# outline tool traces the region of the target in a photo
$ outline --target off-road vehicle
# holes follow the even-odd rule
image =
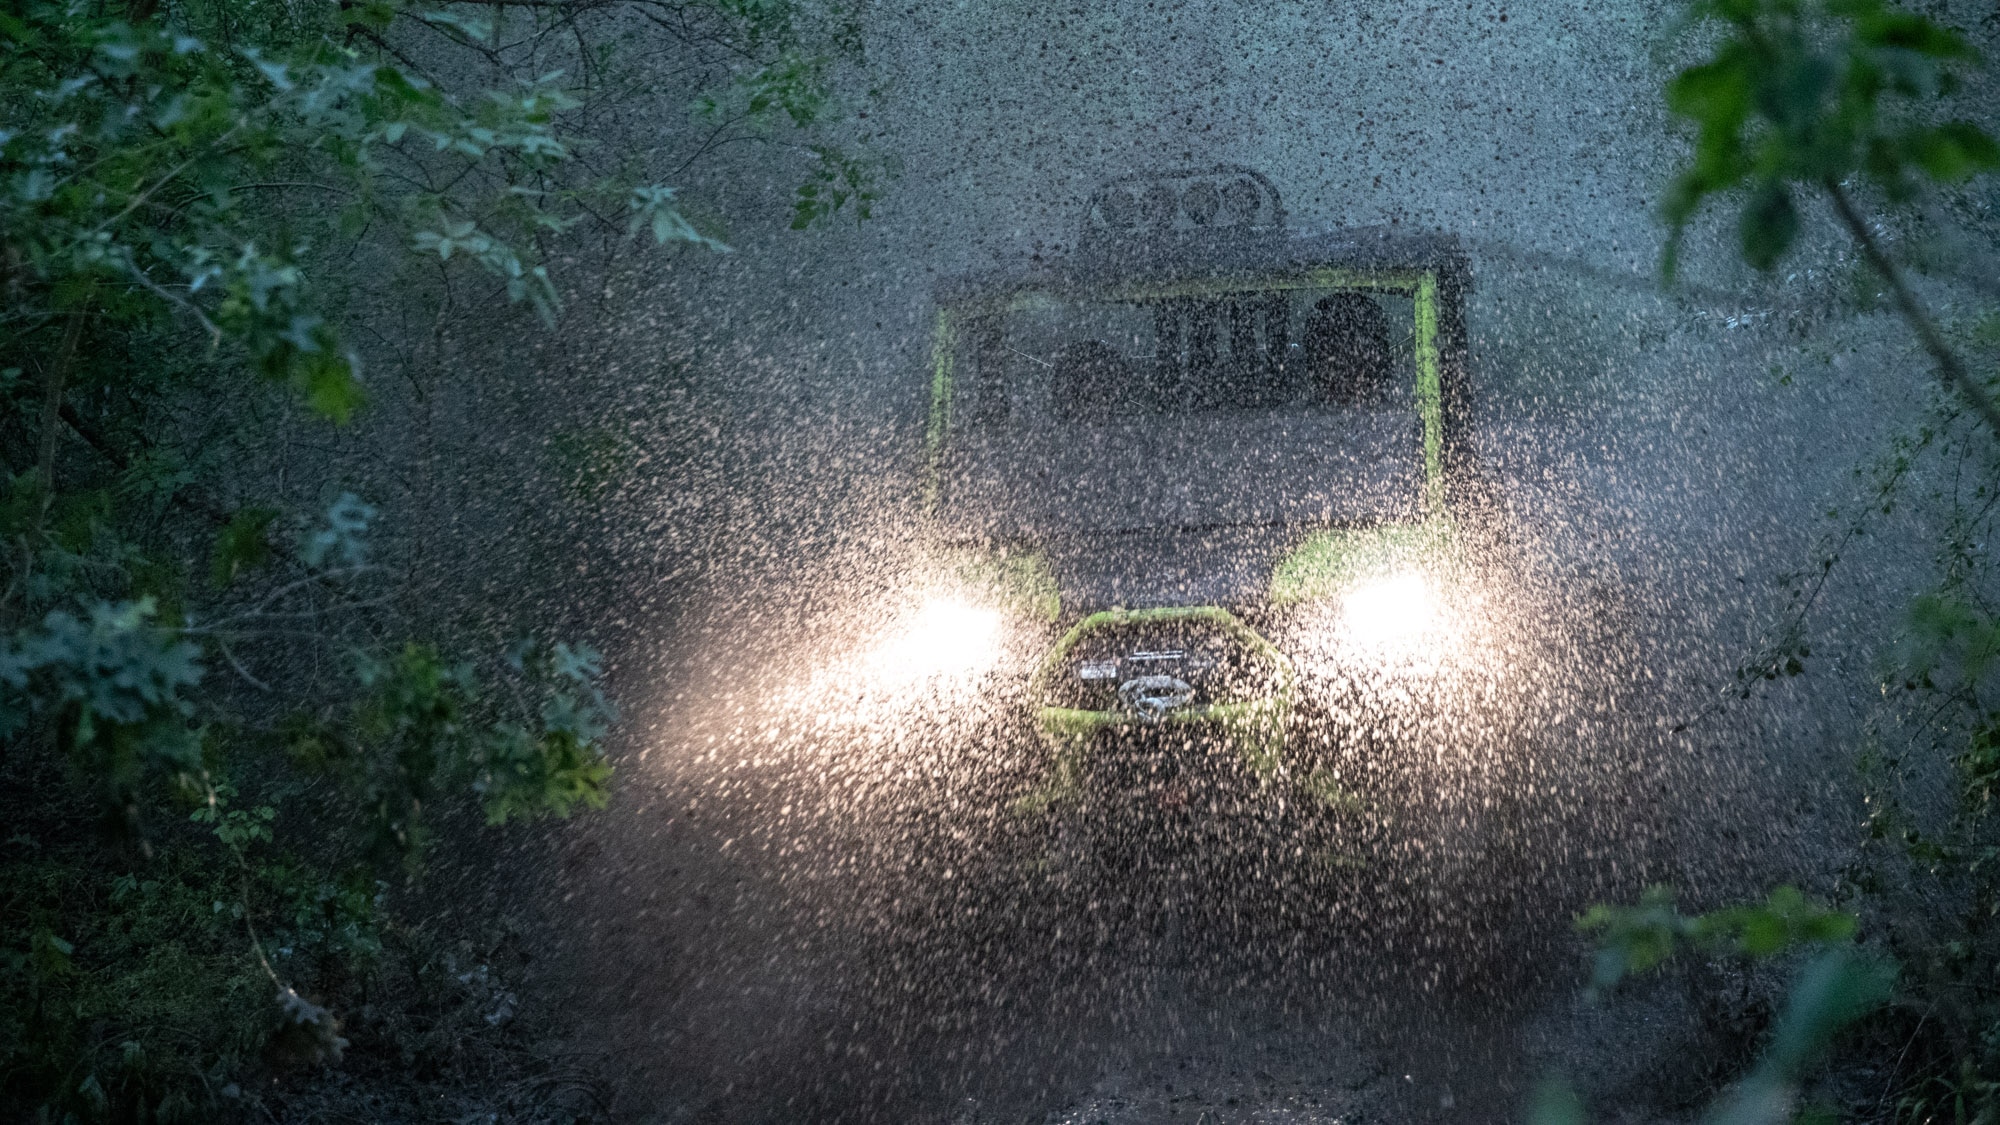
[[[1422,584],[1448,580],[1466,401],[1466,261],[1454,237],[1377,228],[1294,234],[1270,181],[1243,167],[1113,179],[1092,195],[1073,254],[944,283],[937,292],[925,500],[935,539],[970,597],[1041,623],[1053,640],[1026,687],[1026,708],[1043,747],[1045,769],[1021,809],[1124,796],[1175,808],[1208,794],[1286,791],[1341,801],[1337,780],[1299,760],[1300,664],[1273,642],[1286,619],[1393,633],[1420,612]]]

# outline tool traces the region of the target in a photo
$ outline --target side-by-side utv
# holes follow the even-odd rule
[[[1073,256],[945,282],[938,294],[928,431],[927,505],[936,535],[966,572],[986,575],[1000,602],[1041,618],[1060,635],[1031,676],[1026,699],[1047,754],[1045,777],[1023,805],[1048,806],[1103,788],[1183,794],[1193,774],[1222,771],[1267,787],[1272,778],[1306,779],[1286,761],[1299,691],[1296,663],[1256,623],[1340,599],[1358,584],[1429,567],[1450,551],[1466,402],[1466,260],[1454,237],[1377,228],[1293,233],[1276,189],[1253,170],[1228,168],[1112,180],[1093,194]]]

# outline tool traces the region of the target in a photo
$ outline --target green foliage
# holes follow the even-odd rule
[[[347,569],[357,569],[367,566],[367,547],[365,536],[378,511],[351,493],[344,493],[327,509],[325,526],[313,532],[302,544],[300,557],[308,567],[318,568],[332,566]]]
[[[1920,985],[1921,1018],[1896,1034],[1909,1064],[1892,1092],[1897,1119],[1918,1122],[1945,1120],[1987,1121],[2000,1117],[2000,988],[1995,985],[2000,939],[1991,926],[1995,902],[2000,900],[2000,821],[1995,818],[1995,786],[2000,783],[2000,709],[1995,708],[1996,650],[2000,634],[1981,594],[1993,578],[1981,547],[1991,519],[1992,472],[1988,468],[1966,494],[1952,493],[1939,558],[1946,582],[1915,602],[1884,682],[1884,700],[1922,716],[1912,745],[1891,755],[1878,751],[1867,774],[1870,836],[1880,850],[1860,875],[1900,924],[1892,932]],[[1910,806],[1903,797],[1904,778],[1940,758],[1949,765],[1957,797],[1945,810]]]
[[[32,1094],[51,1120],[210,1121],[200,1089],[211,1080],[219,1091],[229,1075],[255,1059],[271,1020],[272,987],[243,949],[241,921],[231,913],[239,888],[195,852],[175,847],[156,857],[143,871],[105,880],[71,856],[11,859],[0,888],[0,1028],[0,1072],[8,1076],[0,1102],[13,1117],[35,1107],[20,1100]],[[18,835],[9,848],[25,846]]]
[[[575,143],[559,131],[561,114],[577,106],[554,72],[465,99],[451,95],[410,66],[368,57],[343,43],[342,26],[379,31],[404,14],[464,32],[469,25],[454,14],[399,4],[365,6],[275,44],[213,43],[188,28],[157,19],[131,23],[49,3],[35,3],[0,23],[0,84],[15,95],[0,100],[0,235],[9,250],[8,278],[31,328],[106,300],[152,302],[197,324],[214,343],[240,349],[252,370],[294,386],[311,410],[343,423],[365,402],[357,359],[316,305],[307,264],[314,242],[273,224],[266,197],[276,181],[339,195],[366,221],[402,231],[412,252],[445,262],[470,261],[548,321],[561,304],[535,239],[577,223],[594,207],[628,205],[649,223],[657,241],[703,241],[671,209],[672,189],[613,178],[575,182],[562,191],[519,190],[530,181],[543,188],[575,163]],[[439,161],[459,167],[439,181]]]
[[[100,5],[23,1],[0,12],[0,386],[0,766],[12,838],[0,866],[0,1118],[206,1120],[255,1102],[248,1075],[279,1060],[330,1062],[345,1046],[331,1002],[348,1000],[384,950],[386,887],[418,877],[441,820],[462,806],[495,825],[603,806],[611,772],[602,747],[613,716],[593,653],[564,645],[526,646],[482,662],[445,656],[449,637],[411,638],[415,617],[389,614],[398,589],[371,549],[381,512],[349,491],[313,517],[255,493],[262,482],[208,450],[219,436],[245,445],[276,429],[271,398],[338,426],[361,423],[370,401],[342,301],[358,261],[427,261],[441,278],[490,278],[494,295],[552,322],[561,306],[548,255],[557,238],[586,222],[720,250],[680,216],[674,191],[626,168],[597,172],[568,123],[581,104],[559,70],[455,90],[395,45],[416,28],[472,50],[495,30],[463,12],[392,0],[341,6],[280,3]],[[824,112],[830,59],[767,75],[786,113]],[[782,14],[717,3],[714,18],[757,24]],[[222,510],[208,497],[251,495]]]
[[[1794,977],[1762,1053],[1746,1076],[1709,1107],[1703,1118],[1712,1125],[1766,1125],[1808,1119],[1797,1108],[1799,1084],[1839,1034],[1888,1001],[1899,970],[1893,960],[1855,947],[1856,920],[1850,915],[1820,907],[1789,886],[1774,890],[1764,903],[1735,906],[1693,917],[1679,913],[1670,889],[1654,887],[1634,906],[1596,905],[1578,920],[1579,928],[1599,936],[1590,992],[1594,995],[1615,986],[1628,975],[1657,969],[1685,946],[1709,954],[1765,959],[1799,951],[1807,954]],[[1580,1125],[1588,1118],[1581,1102],[1566,1084],[1553,1080],[1539,1089],[1529,1111],[1534,1125]]]
[[[1764,903],[1734,906],[1691,917],[1679,912],[1671,887],[1650,887],[1635,906],[1596,905],[1578,919],[1578,930],[1597,935],[1598,947],[1591,983],[1593,992],[1611,989],[1629,975],[1647,972],[1663,964],[1685,946],[1713,955],[1729,954],[1757,958],[1769,958],[1806,945],[1833,945],[1851,941],[1857,924],[1853,916],[1819,906],[1788,885],[1772,891]]]
[[[139,829],[142,787],[163,776],[181,793],[198,792],[203,783],[200,737],[188,724],[196,709],[188,695],[204,678],[198,647],[156,623],[152,598],[133,602],[98,602],[80,614],[52,609],[37,625],[25,628],[0,643],[0,720],[8,729],[0,734],[17,735],[32,720],[43,719],[82,780],[95,789],[105,810],[128,830]]]
[[[66,860],[41,867],[9,856],[4,870],[22,894],[0,901],[0,942],[8,943],[0,994],[10,1039],[0,1051],[0,1071],[13,1076],[0,1108],[57,1110],[90,1119],[150,1114],[161,1119],[206,1120],[226,1076],[277,1053],[300,1060],[333,1061],[344,1047],[336,1017],[288,983],[352,979],[382,952],[382,880],[416,875],[431,832],[427,815],[458,792],[484,808],[490,824],[604,805],[610,773],[601,745],[614,716],[598,685],[599,660],[587,649],[522,644],[494,664],[492,701],[473,665],[445,661],[434,646],[410,643],[387,655],[356,651],[351,696],[329,714],[295,710],[263,732],[228,722],[212,700],[201,697],[210,658],[191,630],[162,625],[150,601],[57,612],[0,643],[0,690],[16,734],[41,729],[66,753],[72,775],[152,859],[112,879],[92,862],[90,837],[71,842]],[[301,552],[350,570],[366,569],[365,508],[350,496],[336,502],[326,527],[307,533]],[[187,805],[210,847],[141,812]],[[102,1046],[107,1026],[124,1036],[114,1062]],[[44,847],[38,838],[18,834],[9,846]],[[260,744],[288,751],[279,761],[258,754]]]
[[[569,815],[576,805],[602,809],[606,800],[610,769],[595,749],[616,714],[596,683],[601,675],[599,656],[591,650],[558,643],[545,651],[531,644],[517,645],[506,661],[517,682],[516,698],[522,697],[521,685],[532,685],[543,702],[533,715],[497,722],[486,732],[474,758],[480,770],[475,785],[482,794],[489,824],[500,825],[511,819]]]
[[[1990,609],[1991,570],[1984,547],[1993,532],[1996,468],[1988,433],[1967,444],[1948,413],[1897,439],[1876,469],[1869,500],[1818,546],[1814,566],[1781,580],[1791,602],[1777,643],[1738,670],[1735,694],[1748,699],[1759,680],[1803,674],[1809,655],[1804,624],[1846,548],[1878,519],[1911,505],[1902,493],[1929,477],[1928,514],[1937,517],[1940,589],[1916,602],[1884,683],[1885,712],[1914,727],[1956,769],[1960,797],[1942,824],[1905,804],[1903,786],[1939,759],[1876,747],[1868,756],[1869,837],[1896,849],[1897,869],[1856,865],[1852,887],[1870,896],[1894,959],[1852,945],[1856,922],[1783,887],[1763,903],[1684,917],[1666,891],[1652,890],[1634,907],[1594,907],[1580,922],[1600,939],[1590,988],[1596,993],[1668,961],[1684,948],[1763,959],[1795,950],[1802,961],[1760,1060],[1705,1116],[1716,1123],[1833,1120],[1832,1111],[1799,1107],[1800,1083],[1838,1034],[1883,1007],[1900,975],[1906,1001],[1870,1022],[1894,1025],[1890,1090],[1863,1112],[1876,1118],[1893,1095],[1898,1120],[2000,1121],[2000,992],[1993,985],[2000,947],[1990,935],[1999,847],[1990,818],[1992,786],[2000,775],[1999,726],[1990,681],[2000,640]],[[1712,195],[1739,196],[1738,237],[1745,262],[1768,271],[1790,250],[1801,232],[1800,191],[1823,195],[1861,255],[1852,283],[1867,290],[1859,309],[1889,299],[1929,353],[1943,381],[2000,436],[2000,409],[1958,351],[1983,346],[1977,325],[1964,339],[1948,339],[1910,289],[1849,191],[1864,182],[1891,205],[1907,204],[1925,184],[1952,184],[2000,165],[2000,145],[1976,122],[1951,117],[1945,104],[1980,59],[1960,33],[1879,0],[1691,0],[1688,22],[1707,29],[1703,60],[1677,73],[1665,90],[1668,108],[1695,126],[1693,156],[1668,190],[1662,212],[1671,229],[1661,264],[1671,280],[1687,225]],[[1583,1120],[1575,1101],[1550,1094],[1537,1101],[1536,1120],[1567,1123]]]
[[[797,188],[792,229],[804,230],[816,223],[829,220],[851,201],[858,223],[872,217],[872,204],[882,196],[877,183],[880,166],[850,157],[829,146],[817,145],[811,149],[818,162],[807,181]]]
[[[1864,176],[1893,200],[1907,199],[1921,180],[1949,184],[2000,165],[2000,145],[1970,120],[1935,121],[1920,111],[1921,103],[1954,93],[1960,82],[1956,69],[1977,61],[1962,35],[1878,0],[1698,0],[1688,9],[1691,22],[1720,25],[1720,33],[1708,60],[1683,70],[1666,87],[1667,107],[1696,126],[1693,158],[1669,188],[1662,211],[1672,230],[1662,262],[1666,275],[1674,275],[1684,228],[1711,195],[1742,191],[1739,234],[1744,259],[1759,270],[1772,269],[1800,232],[1797,187],[1819,190]]]
[[[379,485],[405,467],[329,453],[399,398],[402,379],[370,380],[359,355],[410,375],[409,331],[371,309],[420,310],[438,334],[469,313],[492,326],[511,305],[550,325],[563,313],[557,272],[593,227],[603,243],[725,251],[651,169],[685,170],[719,142],[805,133],[826,218],[846,205],[865,216],[879,164],[822,136],[848,114],[837,91],[862,53],[853,12],[819,0],[704,0],[672,7],[627,0],[575,10],[383,0],[305,5],[287,0],[22,0],[0,6],[0,741],[0,815],[13,835],[0,855],[0,1120],[210,1120],[252,1110],[280,1077],[346,1051],[343,1023],[372,995],[373,1020],[392,1007],[369,984],[397,943],[396,890],[420,885],[426,855],[457,837],[605,805],[611,778],[604,744],[615,718],[594,652],[580,646],[525,642],[503,653],[412,594],[394,501]],[[609,104],[648,95],[650,79],[617,48],[635,23],[651,29],[710,93],[696,106],[707,142],[664,162],[657,152],[609,152],[578,127]],[[630,468],[630,443],[589,440],[575,450],[571,502],[600,503]],[[530,633],[518,603],[493,607],[501,633]]]
[[[272,526],[280,514],[276,508],[260,505],[250,505],[236,511],[217,534],[211,557],[211,578],[217,588],[226,588],[245,572],[263,568],[271,562],[272,552],[268,536]]]
[[[716,240],[701,234],[688,219],[683,216],[675,204],[673,189],[655,185],[641,185],[633,189],[628,204],[631,215],[627,233],[636,235],[642,229],[649,230],[656,244],[684,241],[701,245],[713,250],[726,252],[728,247]]]
[[[1934,685],[1940,681],[1975,693],[1987,680],[2000,653],[2000,626],[1975,606],[1958,597],[1936,592],[1918,597],[1912,604],[1908,631],[1898,662],[1906,684],[1913,686],[1919,681]]]
[[[424,813],[445,784],[461,784],[478,796],[491,825],[515,819],[568,815],[577,805],[600,809],[606,801],[611,771],[600,745],[616,715],[598,686],[599,660],[591,650],[518,644],[502,663],[508,708],[482,708],[481,681],[472,665],[446,663],[434,647],[412,643],[390,658],[361,655],[356,671],[361,692],[342,721],[295,726],[293,759],[343,784],[366,813],[371,854],[380,862],[416,865],[429,838]],[[474,717],[485,711],[495,716],[482,725]]]

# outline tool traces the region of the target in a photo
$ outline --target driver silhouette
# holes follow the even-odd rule
[[[1304,327],[1302,345],[1309,384],[1316,397],[1341,404],[1372,401],[1390,381],[1391,367],[1389,327],[1386,315],[1373,299],[1361,293],[1340,293],[1318,300]]]

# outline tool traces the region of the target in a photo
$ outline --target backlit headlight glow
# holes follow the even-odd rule
[[[1391,651],[1404,649],[1421,642],[1436,630],[1440,620],[1437,602],[1427,577],[1414,573],[1402,573],[1366,581],[1345,594],[1341,604],[1341,625],[1350,642],[1365,648]]]
[[[891,631],[869,657],[870,670],[878,677],[891,681],[910,681],[970,675],[992,667],[1000,657],[1001,619],[997,611],[943,596],[927,599],[912,617]]]

